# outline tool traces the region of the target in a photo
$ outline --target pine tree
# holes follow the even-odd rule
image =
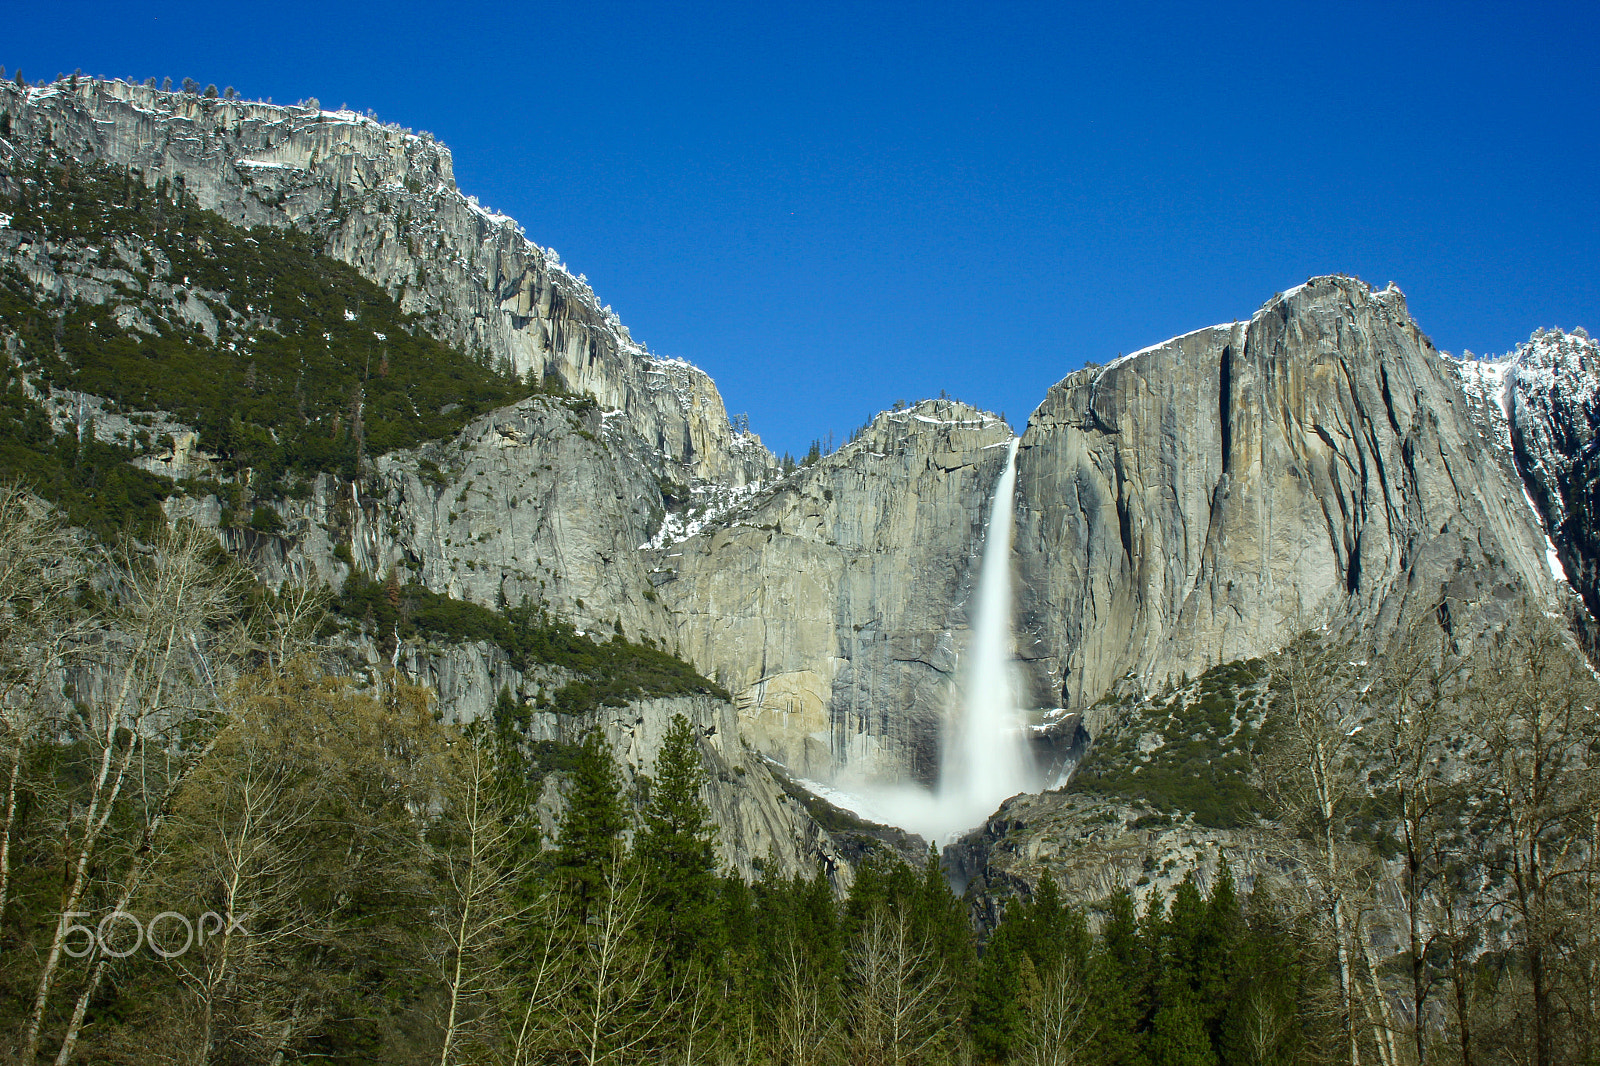
[[[1164,980],[1158,994],[1161,1004],[1153,1019],[1150,1040],[1150,1060],[1154,1066],[1216,1066],[1218,1060],[1202,1021],[1194,995],[1180,974],[1171,973]]]
[[[973,986],[968,1015],[970,1031],[979,1061],[1003,1061],[1008,1057],[1022,1027],[1018,955],[1010,922],[1003,922],[990,938],[978,967]]]
[[[1153,927],[1159,930],[1161,958],[1161,964],[1165,971],[1179,973],[1193,988],[1197,985],[1204,963],[1204,928],[1207,912],[1205,901],[1201,897],[1191,872],[1180,884],[1174,893],[1171,905],[1164,920]]]
[[[1092,1060],[1112,1066],[1141,1066],[1148,1061],[1144,1056],[1141,1039],[1151,969],[1145,943],[1142,939],[1131,894],[1124,890],[1111,897],[1098,949],[1090,958],[1091,1015],[1100,1021],[1092,1045]]]
[[[1195,988],[1205,1022],[1215,1042],[1219,1044],[1222,1016],[1238,974],[1236,945],[1248,935],[1237,896],[1235,882],[1229,865],[1224,861],[1207,902],[1197,942],[1199,964],[1195,979]]]
[[[1258,877],[1249,898],[1245,916],[1239,923],[1241,934],[1233,946],[1230,986],[1218,1028],[1217,1046],[1227,1062],[1253,1066],[1272,1066],[1293,1061],[1299,1029],[1296,1023],[1297,960],[1289,937],[1281,930],[1263,879]],[[1221,882],[1213,893],[1213,906],[1224,890]]]
[[[567,806],[558,831],[558,844],[554,862],[559,880],[574,902],[573,914],[580,924],[586,921],[603,895],[607,876],[624,847],[622,835],[626,827],[620,796],[621,783],[608,743],[596,728],[586,733],[578,745],[567,796]]]
[[[718,945],[714,919],[719,892],[715,870],[714,827],[710,822],[710,812],[699,796],[706,777],[694,729],[684,715],[674,715],[658,757],[642,830],[636,841],[636,857],[642,869],[650,899],[647,920],[661,941],[669,967],[680,967],[694,957],[712,957]]]

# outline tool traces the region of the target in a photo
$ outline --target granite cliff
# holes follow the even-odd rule
[[[1247,321],[1214,326],[1070,375],[1049,391],[1022,438],[1017,562],[1023,577],[1022,626],[1048,654],[1030,663],[1038,702],[1086,708],[1129,676],[1143,690],[1216,663],[1260,655],[1317,625],[1382,637],[1407,610],[1436,608],[1442,596],[1459,616],[1514,590],[1548,600],[1559,592],[1547,563],[1539,517],[1526,504],[1511,456],[1496,448],[1462,389],[1458,361],[1440,354],[1412,320],[1397,288],[1375,291],[1355,279],[1326,276],[1274,297]]]
[[[903,411],[884,412],[839,450],[751,499],[703,532],[660,550],[652,579],[670,614],[681,652],[736,695],[743,729],[758,747],[807,777],[829,779],[837,775],[930,780],[937,774],[939,729],[951,697],[951,683],[966,631],[965,602],[975,577],[988,498],[1004,461],[1011,428],[995,417],[954,401],[926,401]]]

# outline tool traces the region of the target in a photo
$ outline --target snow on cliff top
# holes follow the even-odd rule
[[[1093,380],[1097,381],[1105,372],[1122,365],[1132,360],[1194,336],[1214,330],[1231,329],[1235,323],[1229,322],[1202,327],[1117,357],[1099,368]]]

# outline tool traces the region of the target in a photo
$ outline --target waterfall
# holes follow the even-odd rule
[[[1039,788],[1017,695],[1013,664],[1011,559],[1018,437],[1010,441],[1006,465],[994,487],[980,565],[978,585],[970,608],[971,638],[961,663],[961,698],[945,721],[941,737],[941,770],[938,788],[932,793],[916,784],[859,784],[850,789],[803,782],[819,794],[870,819],[906,828],[941,846],[979,825],[1009,796]]]
[[[1017,452],[1020,438],[1010,440],[1007,462],[993,492],[973,612],[971,640],[963,662],[963,697],[958,714],[945,725],[938,802],[951,825],[960,830],[977,826],[1007,797],[1036,788],[1035,773],[1024,730],[1013,666],[1011,559]]]

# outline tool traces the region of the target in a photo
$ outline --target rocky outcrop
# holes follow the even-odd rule
[[[1596,443],[1600,425],[1600,347],[1581,330],[1568,334],[1558,330],[1541,330],[1509,356],[1479,370],[1500,387],[1494,394],[1497,408],[1505,413],[1510,447],[1532,503],[1537,507],[1552,543],[1549,550],[1592,616],[1600,617],[1600,447]]]
[[[222,530],[226,544],[248,559],[264,580],[339,584],[352,566],[380,576],[393,566],[434,591],[488,606],[534,603],[608,637],[619,622],[627,636],[668,639],[671,626],[653,595],[646,555],[638,550],[661,520],[664,501],[639,439],[625,422],[582,402],[538,395],[472,421],[454,438],[374,459],[371,476],[355,486],[323,474],[305,499],[272,501],[284,524],[280,536],[260,537],[243,530]],[[192,516],[210,525],[216,517],[203,509]],[[183,501],[171,510],[188,513],[195,505]]]
[[[1153,895],[1166,900],[1184,878],[1192,873],[1203,893],[1208,892],[1225,863],[1247,894],[1257,874],[1279,860],[1248,832],[1210,828],[1181,820],[1176,823],[1146,807],[1063,791],[1020,795],[1005,802],[985,824],[946,848],[943,861],[948,878],[965,892],[979,927],[994,928],[1010,899],[1030,899],[1043,877],[1053,878],[1066,899],[1087,903],[1102,900],[1119,891],[1130,891],[1140,911]]]
[[[117,81],[81,79],[74,90],[65,83],[27,89],[0,83],[0,104],[12,117],[10,141],[0,141],[0,159],[26,162],[43,143],[66,157],[130,169],[152,185],[160,179],[179,184],[203,206],[242,226],[293,227],[311,234],[333,255],[376,282],[447,344],[528,377],[553,377],[575,392],[589,392],[605,409],[622,411],[651,450],[655,472],[675,480],[746,484],[770,478],[776,463],[755,437],[734,432],[715,386],[703,372],[681,360],[653,357],[598,299],[583,277],[571,274],[552,251],[531,243],[512,219],[488,210],[456,188],[449,149],[431,138],[349,111],[325,112],[312,103],[288,107],[167,92]]]
[[[966,631],[965,602],[975,576],[990,494],[1004,464],[1011,429],[997,418],[952,401],[926,401],[904,411],[883,413],[853,441],[739,508],[714,529],[661,549],[653,581],[673,618],[680,653],[735,694],[743,731],[757,747],[802,776],[821,779],[843,775],[930,780],[937,772],[939,734]]]
[[[1088,708],[1121,680],[1142,688],[1280,647],[1297,632],[1323,624],[1381,638],[1407,610],[1439,607],[1458,620],[1522,593],[1549,600],[1559,592],[1546,562],[1542,536],[1508,459],[1492,445],[1461,388],[1457,362],[1437,352],[1412,321],[1398,289],[1375,291],[1351,277],[1324,277],[1273,298],[1248,320],[1211,327],[1070,375],[1052,389],[1030,420],[1019,455],[1017,561],[1022,576],[1021,623],[1039,655],[1030,662],[1036,704]]]

